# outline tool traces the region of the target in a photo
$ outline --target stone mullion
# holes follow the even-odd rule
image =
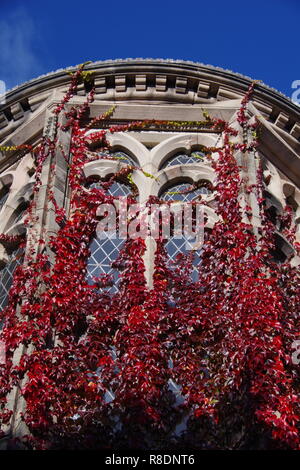
[[[247,150],[243,152],[240,150],[235,151],[235,156],[239,169],[240,177],[241,181],[239,199],[242,215],[243,222],[252,225],[254,233],[258,241],[260,237],[259,230],[261,226],[261,219],[260,210],[257,193],[258,189],[258,179],[259,159],[254,150]],[[251,132],[245,125],[242,130],[236,119],[232,125],[232,127],[238,129],[238,135],[233,140],[234,143],[239,144],[245,144],[249,147],[253,139]],[[251,209],[249,214],[247,206]]]
[[[65,124],[65,117],[61,117],[58,122],[58,129],[56,134],[57,142],[52,163],[51,161],[52,170],[50,166],[50,182],[48,192],[52,191],[57,204],[61,208],[65,207],[65,201],[68,188],[68,163],[65,158],[69,158],[69,152],[71,135],[71,131],[62,131],[61,126]],[[47,245],[51,237],[56,235],[59,229],[59,227],[56,221],[56,216],[55,209],[52,202],[48,202],[49,206],[46,211],[47,217],[45,225],[45,240]]]

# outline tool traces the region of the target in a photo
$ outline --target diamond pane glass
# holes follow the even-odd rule
[[[0,311],[7,305],[8,299],[8,295],[13,279],[13,275],[15,270],[17,266],[21,264],[23,260],[23,254],[24,252],[22,248],[19,248],[9,256],[8,262],[5,266],[0,272]]]
[[[107,238],[102,239],[95,237],[90,247],[91,255],[88,261],[87,267],[88,271],[87,276],[87,281],[91,284],[94,282],[92,277],[98,277],[104,275],[111,275],[113,279],[113,286],[109,288],[109,291],[113,293],[117,291],[118,270],[111,266],[112,262],[116,260],[122,247],[124,240],[113,236],[115,234],[109,234],[112,236],[107,236]]]
[[[174,156],[173,156],[164,163],[163,168],[176,165],[182,165],[200,163],[204,161],[206,156],[203,152],[197,151],[193,151],[190,155],[186,154],[178,154]]]
[[[108,194],[109,194],[115,197],[124,196],[128,196],[132,194],[131,188],[127,185],[123,183],[116,181],[109,187]],[[89,189],[95,188],[97,189],[101,189],[102,187],[100,182],[96,182],[89,185]]]
[[[107,288],[111,293],[115,293],[118,289],[117,285],[118,281],[118,270],[111,267],[112,263],[116,260],[125,241],[126,240],[117,237],[116,233],[104,233],[104,238],[95,237],[91,245],[90,244],[91,255],[87,264],[87,281],[91,284],[94,282],[92,277],[98,277],[104,275],[111,275],[113,279],[113,287]],[[115,197],[123,196],[128,197],[132,192],[130,186],[120,182],[116,181],[108,188],[107,193]],[[101,188],[101,183],[93,183],[89,188]]]
[[[197,267],[200,261],[200,252],[198,251],[192,250],[192,244],[197,240],[189,240],[183,236],[179,238],[172,237],[167,241],[165,246],[169,257],[169,267],[174,270],[178,266],[177,257],[183,254],[187,256],[192,254],[192,259],[193,269],[191,275],[191,280],[195,283],[198,279],[198,269]],[[203,194],[210,194],[211,192],[207,187],[200,187],[196,189],[192,189],[192,185],[188,183],[181,183],[170,188],[161,195],[161,199],[168,201],[174,201],[189,202],[196,199]]]
[[[188,183],[182,183],[171,187],[165,191],[161,194],[160,198],[166,201],[179,201],[186,202],[191,201],[195,199],[201,195],[209,194],[212,192],[208,188],[204,187],[200,187],[196,189],[192,189],[192,185]]]
[[[200,260],[200,251],[192,251],[192,244],[195,240],[189,240],[185,237],[179,238],[172,237],[166,242],[165,247],[167,252],[169,256],[169,261],[168,265],[170,269],[175,269],[178,264],[177,259],[178,255],[188,255],[192,254],[192,261],[193,269],[191,275],[191,280],[195,283],[198,279],[198,267]]]

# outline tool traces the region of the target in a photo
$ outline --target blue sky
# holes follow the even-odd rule
[[[264,0],[247,2],[234,0],[193,0],[185,1],[153,0],[149,1],[89,0],[79,2],[67,0],[0,0],[0,80],[5,80],[8,89],[45,73],[89,60],[99,60],[123,58],[168,58],[188,60],[219,66],[261,80],[290,97],[293,91],[291,85],[294,80],[300,80],[299,59],[299,38],[300,0]]]

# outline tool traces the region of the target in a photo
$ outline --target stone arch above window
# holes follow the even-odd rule
[[[31,154],[27,154],[19,161],[3,173],[0,176],[0,198],[2,192],[2,198],[0,201],[0,233],[11,233],[11,229],[16,225],[16,218],[18,223],[22,220],[21,216],[28,206],[33,195],[34,175],[34,161]],[[17,228],[15,234],[20,233],[20,223]],[[21,231],[25,230],[24,225]]]
[[[96,160],[88,163],[84,165],[84,174],[88,182],[93,178],[103,179],[111,175],[118,173],[125,165],[121,161],[109,160]]]
[[[4,233],[13,230],[17,233],[22,233],[26,230],[24,224],[24,219],[28,208],[33,197],[33,183],[29,183],[18,190],[9,196],[8,201],[8,207],[4,208],[3,218],[4,217],[2,226]]]
[[[162,170],[156,174],[156,178],[152,181],[150,190],[152,195],[160,196],[164,192],[166,188],[169,188],[173,185],[183,183],[188,183],[191,185],[196,185],[202,181],[212,190],[215,180],[216,176],[213,169],[204,165],[199,165],[193,165],[171,166],[166,168]],[[205,191],[203,189],[203,196],[206,198],[211,196],[209,194],[205,195]]]
[[[121,180],[116,180],[111,184],[106,192],[110,195],[114,197],[118,197],[122,196],[127,197],[133,194],[132,188],[131,188],[130,184],[125,182]],[[86,183],[86,188],[90,190],[91,189],[95,188],[96,189],[103,189],[103,181],[98,179],[98,181],[93,181],[92,179]]]
[[[118,132],[120,133],[109,134],[109,132],[106,137],[110,145],[110,152],[115,153],[122,152],[126,154],[136,167],[137,166],[142,167],[147,164],[151,161],[150,154],[149,150],[140,142],[136,139],[127,133]],[[91,145],[90,150],[96,153],[97,149],[97,143]],[[86,133],[88,135],[98,131],[97,129],[95,130],[90,130]]]
[[[269,161],[264,156],[262,160],[263,168],[263,181],[265,190],[280,203],[283,208],[286,204],[286,198],[287,194],[293,192],[290,187],[296,188],[292,183],[286,181],[285,178],[273,164]],[[286,188],[284,191],[284,187]]]
[[[94,160],[84,165],[83,169],[86,180],[85,187],[90,186],[90,182],[92,182],[110,179],[109,178],[113,175],[117,174],[123,169],[129,165],[122,162],[122,160],[117,161],[115,160]],[[137,198],[141,198],[143,201],[149,197],[151,190],[152,183],[154,180],[142,171],[138,169],[133,169],[131,175],[130,179],[134,184],[134,193]],[[119,181],[128,185],[128,181]]]
[[[112,156],[116,161],[120,161],[120,162],[130,166],[136,166],[136,163],[134,159],[129,153],[122,150],[114,150],[110,152],[109,151],[109,156]]]
[[[182,134],[173,136],[163,141],[151,150],[151,162],[154,167],[158,169],[164,168],[167,161],[175,155],[179,153],[190,155],[193,150],[195,150],[206,147],[208,148],[213,147],[217,147],[219,144],[219,136],[214,134],[198,134]]]

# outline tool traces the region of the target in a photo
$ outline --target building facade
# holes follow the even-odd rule
[[[95,96],[83,121],[87,135],[112,126],[120,126],[121,131],[107,132],[112,159],[93,159],[83,166],[87,192],[129,165],[135,168],[132,173],[131,184],[119,178],[108,190],[111,196],[131,196],[133,184],[138,202],[144,203],[152,196],[168,202],[197,200],[200,196],[206,207],[206,229],[211,229],[217,221],[214,158],[224,143],[222,130],[203,125],[207,115],[212,119],[225,121],[238,132],[233,141],[242,145],[245,141],[245,134],[239,122],[241,103],[251,83],[251,79],[222,69],[190,62],[138,59],[98,62],[86,65],[85,71],[93,71],[93,82],[85,81],[79,84],[77,92],[66,105],[66,109],[82,105],[94,84]],[[0,243],[0,308],[6,307],[15,269],[41,237],[46,241],[46,251],[50,257],[55,257],[47,243],[59,231],[50,193],[67,215],[70,208],[69,159],[70,133],[58,127],[66,123],[52,111],[60,104],[70,84],[70,75],[62,70],[35,79],[8,92],[0,111],[0,230],[2,236]],[[248,119],[259,123],[258,147],[246,153],[236,149],[235,156],[239,164],[240,178],[249,186],[258,184],[258,170],[262,169],[266,213],[276,226],[274,260],[279,264],[289,260],[292,266],[298,267],[300,260],[292,245],[281,229],[280,219],[287,205],[292,209],[292,224],[297,242],[300,242],[300,108],[285,96],[261,83],[257,83],[251,101],[247,105]],[[107,291],[112,294],[118,291],[118,269],[114,264],[125,240],[116,238],[104,240],[95,236],[91,245],[87,268],[87,281],[92,283],[93,276],[112,275],[113,281]],[[239,196],[245,223],[250,223],[258,238],[262,222],[258,197],[244,189]],[[36,163],[33,152],[28,149],[37,147],[44,136],[60,144],[55,147],[54,156],[45,161],[40,174],[41,183],[37,194],[34,190]],[[146,286],[152,288],[156,243],[153,237],[147,237],[144,258]],[[10,435],[22,434],[20,416],[24,405],[15,389],[9,399],[14,415],[10,425]],[[170,237],[166,245],[170,266],[175,266],[178,254],[185,253],[185,240]],[[145,120],[152,122],[148,128],[123,130],[122,126]],[[103,120],[89,127],[94,118],[110,110],[114,106],[109,125]],[[27,209],[34,199],[34,224],[26,226]],[[90,153],[95,156],[99,150],[91,141]],[[26,232],[27,243],[20,248],[20,241]],[[207,158],[207,148],[212,149],[212,158]],[[194,250],[194,258],[202,256]],[[196,271],[190,275],[197,279]]]

